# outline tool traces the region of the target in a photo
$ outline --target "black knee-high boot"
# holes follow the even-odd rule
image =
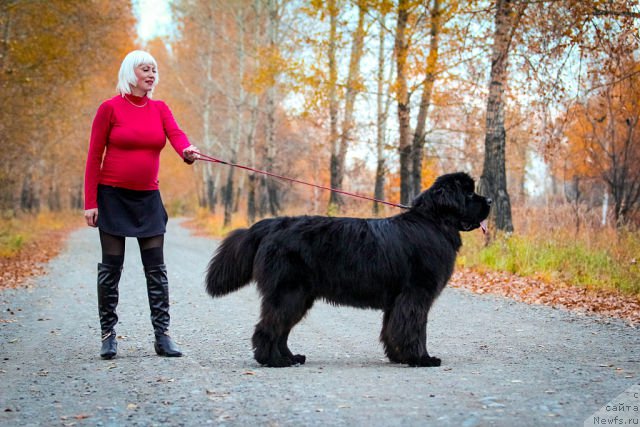
[[[169,309],[169,292],[166,266],[163,264],[144,268],[147,283],[147,287],[149,303],[151,314],[151,322],[153,326],[155,335],[155,351],[159,356],[178,357],[183,356],[180,350],[168,334],[170,320]]]
[[[97,286],[99,317],[100,319],[102,343],[100,356],[105,359],[111,359],[116,356],[117,350],[117,345],[115,327],[118,321],[118,317],[116,313],[116,309],[119,297],[118,286],[122,270],[122,266],[116,266],[99,263],[98,268]]]

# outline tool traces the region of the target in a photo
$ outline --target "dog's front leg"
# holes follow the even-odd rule
[[[386,337],[385,346],[388,355],[393,355],[392,361],[396,361],[413,366],[440,366],[440,359],[429,356],[426,345],[426,333],[428,312],[433,302],[433,298],[425,289],[408,287],[397,297],[389,315],[385,317],[386,323],[383,328]]]
[[[425,320],[422,327],[421,336],[424,336],[424,354],[414,363],[409,363],[410,366],[423,367],[436,367],[441,365],[441,359],[435,357],[431,357],[428,352],[426,342],[427,344],[427,320]]]

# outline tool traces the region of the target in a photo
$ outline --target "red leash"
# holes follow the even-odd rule
[[[330,191],[357,198],[365,199],[371,201],[388,205],[404,209],[409,209],[410,207],[405,205],[389,202],[353,193],[347,192],[342,190],[310,183],[264,171],[241,165],[228,162],[212,157],[202,153],[197,153],[197,160],[200,160],[227,165],[233,167],[244,169],[249,171],[292,182]]]

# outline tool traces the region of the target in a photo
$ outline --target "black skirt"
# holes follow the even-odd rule
[[[112,235],[130,237],[152,237],[165,233],[168,216],[158,190],[149,190],[139,191],[104,185],[100,184],[98,188],[97,202],[98,206],[98,216],[97,225],[99,229]]]

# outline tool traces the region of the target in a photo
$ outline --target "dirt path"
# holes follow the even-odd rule
[[[429,350],[444,361],[441,368],[409,368],[388,363],[377,340],[382,313],[317,304],[291,335],[291,350],[307,354],[307,365],[285,369],[263,369],[252,360],[250,337],[258,315],[259,301],[253,286],[216,301],[206,296],[202,287],[203,271],[217,242],[193,236],[172,220],[167,237],[166,257],[172,289],[172,335],[180,342],[186,357],[172,360],[155,356],[141,264],[134,240],[129,242],[121,287],[119,357],[111,361],[100,360],[94,271],[99,252],[96,230],[84,229],[72,233],[63,252],[46,266],[48,274],[37,279],[33,288],[2,291],[0,302],[0,425],[194,425],[417,425],[483,426],[488,425],[578,425],[620,394],[640,382],[640,331],[619,321],[582,316],[542,306],[531,306],[494,296],[473,294],[461,289],[446,289],[432,311],[429,329]]]

